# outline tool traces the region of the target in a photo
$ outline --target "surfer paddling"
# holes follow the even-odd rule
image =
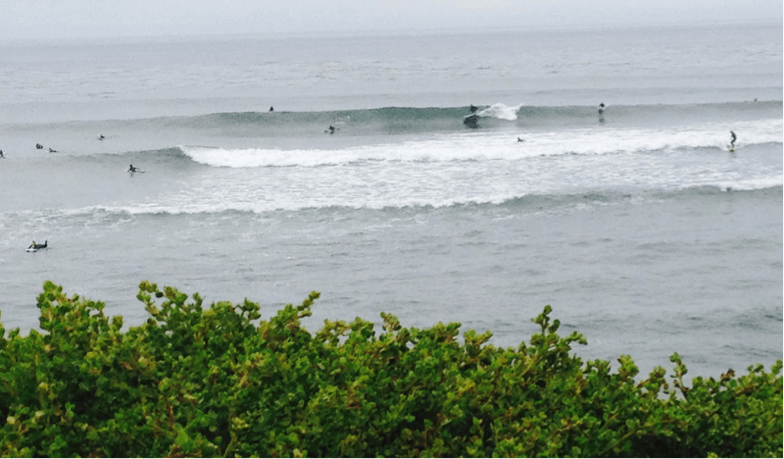
[[[38,244],[34,241],[32,241],[32,244],[27,248],[30,249],[35,250],[48,248],[48,240],[46,240],[44,244]]]
[[[138,173],[143,172],[142,170],[136,167],[135,167],[131,164],[127,172],[132,174],[135,173],[140,172]]]

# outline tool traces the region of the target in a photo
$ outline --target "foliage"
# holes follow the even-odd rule
[[[247,300],[237,306],[223,301],[205,308],[198,294],[191,296],[143,281],[138,297],[151,316],[145,324],[122,331],[122,318],[104,316],[104,304],[64,294],[61,287],[47,282],[38,300],[41,332],[33,330],[25,338],[0,326],[0,438],[0,456],[172,456],[352,456],[548,456],[755,456],[782,456],[782,365],[780,359],[768,373],[760,366],[750,367],[748,375],[737,377],[731,369],[718,380],[695,378],[689,388],[683,379],[687,369],[677,354],[673,354],[674,375],[668,379],[659,366],[642,382],[632,358],[622,355],[616,373],[605,360],[584,362],[570,352],[573,343],[586,344],[582,335],[558,336],[559,320],[551,320],[549,306],[534,320],[541,330],[517,348],[499,348],[487,343],[492,334],[468,331],[459,338],[459,323],[439,324],[429,329],[403,328],[396,317],[384,313],[381,331],[365,320],[328,322],[314,335],[300,326],[319,294],[314,292],[299,306],[287,305],[268,321],[260,320],[259,306]]]

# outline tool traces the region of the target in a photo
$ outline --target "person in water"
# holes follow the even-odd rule
[[[523,139],[519,137],[517,138],[517,142],[525,142],[525,139]]]
[[[274,108],[271,106],[269,110],[269,112],[274,112]]]
[[[49,148],[49,152],[52,153],[54,153],[58,151],[51,148]]]
[[[104,135],[100,134],[98,137],[98,140],[103,140],[105,139]]]
[[[736,133],[735,135],[734,131],[731,131],[731,148],[734,149],[736,140],[737,138]]]
[[[603,115],[605,109],[605,105],[603,102],[599,104],[599,108],[598,111],[599,115]]]
[[[478,107],[477,107],[472,104],[471,106],[470,104],[470,109],[469,107],[471,113],[475,113],[478,109]]]
[[[328,129],[328,130],[324,131],[326,132],[324,133],[329,132],[329,134],[334,134],[336,128],[333,127],[335,126],[330,125]]]
[[[0,150],[0,158],[5,159],[5,157],[3,151],[4,150]]]
[[[129,168],[128,172],[132,173],[140,171],[139,170],[139,169],[135,167],[131,164]]]
[[[37,143],[36,145],[36,149],[43,149],[43,145]]]

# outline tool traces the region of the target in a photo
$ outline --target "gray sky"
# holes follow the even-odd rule
[[[782,0],[442,0],[127,0],[0,0],[0,40],[47,38],[238,34],[275,34],[368,31],[459,29],[591,27],[678,24],[782,23]]]

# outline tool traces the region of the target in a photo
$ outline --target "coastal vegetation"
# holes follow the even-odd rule
[[[201,297],[142,281],[138,297],[150,315],[146,323],[124,329],[122,318],[105,316],[103,303],[64,294],[62,287],[47,281],[37,300],[41,327],[22,337],[19,330],[0,327],[0,456],[188,457],[193,456],[332,457],[493,456],[619,456],[650,457],[782,456],[782,363],[779,359],[769,370],[754,364],[744,376],[729,370],[718,379],[697,377],[685,381],[687,367],[677,353],[672,355],[673,374],[659,367],[643,378],[630,356],[620,356],[616,370],[605,360],[584,361],[573,353],[572,346],[587,343],[582,334],[558,335],[559,324],[548,305],[534,320],[540,330],[516,348],[499,348],[488,342],[492,334],[467,331],[460,335],[460,323],[439,324],[427,329],[406,328],[392,315],[382,313],[379,325],[359,318],[352,322],[328,321],[315,334],[301,326],[320,294],[314,292],[298,306],[286,305],[268,320],[261,320],[260,305],[247,300],[240,304],[218,302],[206,307]]]

